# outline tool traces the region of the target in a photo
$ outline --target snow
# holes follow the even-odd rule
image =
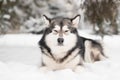
[[[6,14],[2,17],[5,19],[10,19],[10,15]]]
[[[43,29],[45,25],[43,24],[44,22],[43,18],[36,18],[30,17],[29,20],[25,21],[23,24],[23,26],[21,26],[21,32],[29,32],[34,31],[38,32],[42,30]]]
[[[120,38],[119,34],[117,37],[116,35],[110,36],[105,36],[103,40],[105,51],[106,54],[109,58],[103,61],[101,61],[93,63],[85,63],[84,68],[81,72],[77,73],[74,72],[70,69],[66,69],[62,70],[54,71],[43,72],[40,68],[41,56],[40,50],[38,44],[39,39],[40,41],[41,35],[25,34],[8,34],[6,35],[0,36],[0,80],[120,80],[120,62],[119,64],[120,58]],[[100,39],[100,37],[83,33],[84,32],[80,31],[80,34],[90,38],[96,39]]]

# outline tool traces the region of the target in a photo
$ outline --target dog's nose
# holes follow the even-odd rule
[[[64,39],[62,38],[58,38],[58,43],[62,44],[64,41]]]

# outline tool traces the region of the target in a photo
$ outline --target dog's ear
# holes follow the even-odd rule
[[[80,20],[80,17],[82,16],[78,15],[73,18],[71,20],[74,28],[78,28]]]
[[[51,21],[52,20],[45,15],[43,15],[44,19],[44,20],[46,27],[49,27],[49,25]]]

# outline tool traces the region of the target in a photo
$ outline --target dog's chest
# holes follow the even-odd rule
[[[53,47],[51,48],[51,52],[56,59],[58,59],[62,58],[67,54],[69,49],[67,48],[69,47],[61,47],[57,46],[59,47]]]
[[[66,55],[65,53],[60,53],[60,52],[64,52],[64,50],[55,51],[55,52],[59,52],[53,55],[56,55],[56,56],[54,56],[55,57],[55,60],[52,57],[50,57],[43,54],[42,59],[43,59],[43,63],[50,68],[56,70],[56,69],[64,69],[64,68],[74,68],[76,65],[80,63],[80,55],[77,55],[79,51],[79,49],[77,49],[76,50],[72,52],[72,54],[68,56],[63,62],[59,62],[60,59],[60,57],[63,57],[63,55]],[[59,58],[56,58],[59,57]],[[62,49],[62,48],[61,48]],[[55,50],[56,50],[56,49]],[[57,57],[56,56],[57,56]]]

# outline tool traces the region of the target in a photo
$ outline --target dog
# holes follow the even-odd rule
[[[48,17],[44,15],[45,22],[46,26],[42,37],[40,41],[39,42],[40,48],[42,52],[42,66],[49,68],[51,70],[57,70],[64,69],[68,68],[74,70],[79,66],[83,65],[84,62],[93,62],[102,60],[106,58],[104,53],[102,45],[98,42],[94,40],[83,37],[78,34],[78,30],[77,30],[80,20],[80,15],[77,15],[73,18],[66,18],[62,17],[48,18]]]

